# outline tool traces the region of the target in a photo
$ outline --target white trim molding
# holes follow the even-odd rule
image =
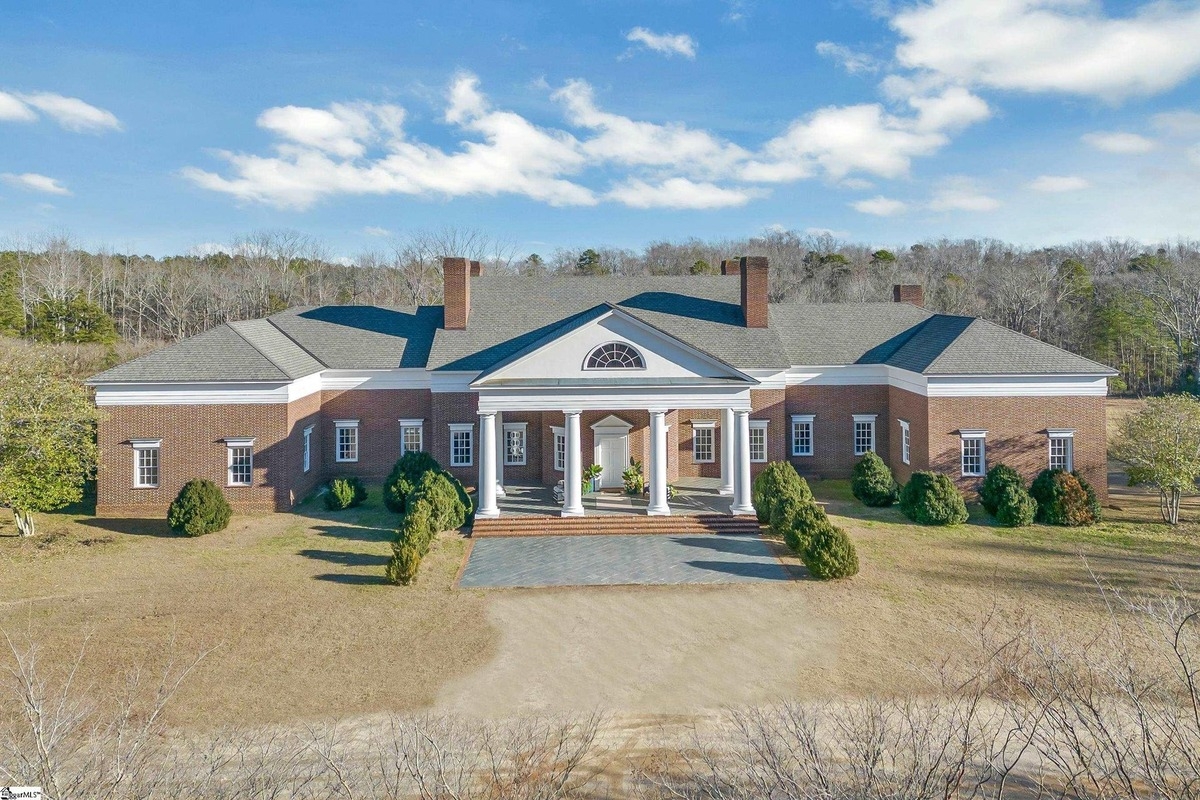
[[[161,447],[162,439],[158,438],[159,439],[132,439],[128,440],[128,444],[134,449],[151,449]]]
[[[1055,429],[1047,428],[1045,432],[1049,438],[1073,438],[1077,429]]]

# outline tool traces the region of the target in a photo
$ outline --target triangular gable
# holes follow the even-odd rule
[[[499,385],[512,382],[533,383],[564,381],[587,381],[601,383],[610,381],[655,383],[668,382],[732,382],[756,384],[757,380],[721,360],[701,351],[611,304],[601,304],[582,316],[577,323],[556,331],[480,374],[472,386]],[[594,348],[613,342],[628,344],[641,354],[645,363],[645,369],[586,369],[585,361]]]

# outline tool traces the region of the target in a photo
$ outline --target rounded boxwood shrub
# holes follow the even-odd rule
[[[785,496],[794,496],[802,500],[812,500],[812,494],[806,482],[789,462],[783,461],[770,462],[755,479],[752,486],[752,500],[759,523],[769,523],[774,502]]]
[[[411,504],[423,500],[428,502],[435,532],[460,528],[466,521],[467,510],[462,501],[449,476],[441,472],[427,472],[422,477],[414,490],[408,496],[407,503]]]
[[[1007,489],[1014,486],[1024,490],[1024,481],[1018,472],[1013,468],[1003,464],[997,464],[988,468],[987,473],[982,482],[979,490],[981,505],[991,516],[996,516],[998,509]]]
[[[1037,509],[1037,503],[1027,490],[1019,484],[1009,484],[1004,487],[998,500],[994,514],[997,521],[1002,525],[1008,527],[1023,527],[1031,525],[1035,520]]]
[[[906,517],[921,524],[949,526],[963,523],[969,518],[962,494],[948,476],[926,471],[919,471],[914,473],[901,491],[899,501],[900,509]]]
[[[898,487],[890,469],[880,456],[868,450],[853,467],[851,483],[852,494],[863,504],[874,507],[884,507],[892,505],[898,497]]]
[[[1030,493],[1037,503],[1037,521],[1047,524],[1070,526],[1090,525],[1095,519],[1089,500],[1088,494],[1078,479],[1072,474],[1060,468],[1045,470],[1037,476],[1030,489]],[[1095,500],[1093,492],[1092,503]]]
[[[769,524],[770,531],[775,535],[783,537],[792,526],[796,516],[805,506],[813,504],[813,500],[803,500],[795,492],[790,492],[772,502]]]
[[[359,478],[354,476],[340,476],[332,479],[324,496],[324,503],[327,509],[335,511],[347,509],[361,504],[367,497],[367,491],[365,486]]]
[[[801,505],[792,518],[790,527],[783,532],[784,543],[795,553],[802,556],[816,531],[825,526],[831,524],[824,510],[814,502],[810,502]]]
[[[856,550],[852,542],[843,530],[826,521],[814,531],[803,553],[803,560],[808,571],[813,576],[822,580],[844,578],[857,574],[859,566]]]
[[[232,515],[232,510],[223,493],[212,481],[201,479],[193,479],[184,485],[175,499],[169,507],[167,519],[172,530],[179,535],[198,536],[222,530],[227,527]]]
[[[408,451],[396,462],[384,484],[384,502],[388,509],[396,513],[404,513],[407,496],[411,493],[425,473],[433,471],[441,471],[440,465],[429,453],[422,451]]]

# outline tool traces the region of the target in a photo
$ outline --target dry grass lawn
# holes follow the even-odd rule
[[[466,591],[451,588],[465,548],[462,539],[444,534],[414,587],[389,587],[380,580],[394,521],[374,494],[367,508],[333,515],[309,506],[294,514],[235,519],[228,531],[193,540],[171,537],[161,522],[98,521],[58,514],[41,518],[46,532],[36,541],[18,541],[7,519],[0,529],[0,625],[17,636],[32,635],[57,659],[66,658],[91,633],[85,680],[111,685],[118,670],[134,662],[160,660],[173,631],[181,655],[214,647],[171,708],[171,723],[192,729],[230,722],[253,724],[431,708],[489,715],[535,710],[595,710],[659,719],[775,699],[866,695],[926,688],[929,667],[945,654],[970,648],[970,632],[989,610],[1036,616],[1046,627],[1071,630],[1100,624],[1103,610],[1088,568],[1123,591],[1199,585],[1200,523],[1190,522],[1175,529],[1156,523],[1156,499],[1138,492],[1116,492],[1109,521],[1086,530],[1036,527],[1015,531],[995,527],[976,509],[969,524],[948,530],[909,526],[895,509],[865,509],[849,497],[847,483],[830,481],[814,488],[858,546],[863,571],[851,581],[705,586]],[[1194,499],[1184,507],[1185,519],[1200,520]]]

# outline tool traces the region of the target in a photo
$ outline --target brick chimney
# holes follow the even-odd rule
[[[470,264],[466,258],[447,257],[442,260],[444,283],[444,328],[448,330],[466,330],[470,307]]]
[[[470,263],[470,277],[478,277],[482,275],[482,269],[481,262],[473,259]]]
[[[898,284],[893,286],[893,298],[895,303],[907,303],[920,307],[924,307],[924,297],[923,286],[918,284]]]
[[[720,273],[723,275],[740,275],[741,273],[740,267],[738,259],[728,259],[720,261]]]
[[[740,261],[741,285],[741,302],[746,328],[766,328],[768,324],[768,259],[764,257],[742,257]]]

